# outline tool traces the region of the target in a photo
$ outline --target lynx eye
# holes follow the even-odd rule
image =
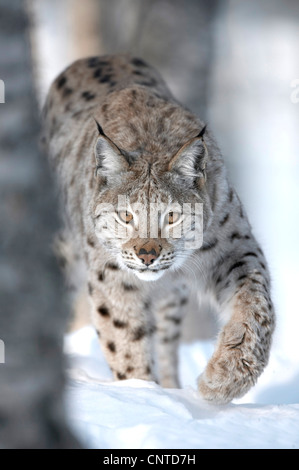
[[[182,215],[178,212],[170,211],[167,216],[167,221],[169,225],[176,223],[180,218],[180,215]]]
[[[121,221],[126,222],[124,223],[129,224],[133,219],[133,214],[127,211],[120,211],[119,210],[118,215]]]

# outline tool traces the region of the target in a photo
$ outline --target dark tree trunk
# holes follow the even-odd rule
[[[210,69],[213,63],[213,42],[214,22],[219,4],[219,0],[121,0],[100,0],[100,36],[103,49],[108,53],[126,52],[141,56],[148,61],[160,71],[173,92],[178,99],[205,120],[207,116],[206,110],[210,89]]]
[[[46,158],[40,154],[38,147],[39,122],[33,84],[30,50],[28,35],[28,21],[25,10],[25,2],[21,0],[0,0],[0,78],[5,82],[5,103],[0,105],[0,146],[1,150],[0,171],[0,240],[0,337],[5,347],[5,363],[0,363],[0,448],[71,448],[79,446],[66,425],[62,396],[64,384],[62,342],[66,323],[67,309],[63,299],[63,284],[59,270],[51,250],[52,239],[58,225],[57,208]]]

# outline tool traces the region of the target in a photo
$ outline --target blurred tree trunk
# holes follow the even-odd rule
[[[0,260],[0,338],[5,344],[5,363],[0,365],[0,448],[71,448],[79,446],[67,427],[63,405],[63,389],[64,383],[62,345],[67,309],[63,301],[63,287],[60,274],[51,250],[52,237],[58,225],[57,208],[46,159],[40,155],[38,144],[39,124],[33,86],[30,51],[28,36],[28,21],[25,10],[26,3],[21,0],[0,0],[0,78],[5,82],[5,104],[0,104],[0,146],[1,150],[0,171],[0,232],[1,242]]]
[[[102,49],[107,53],[113,53],[126,52],[141,56],[159,70],[174,94],[180,101],[203,119],[208,118],[206,109],[210,90],[210,72],[213,61],[213,53],[214,21],[218,12],[219,0],[121,0],[103,0],[99,1],[100,9],[100,33]]]

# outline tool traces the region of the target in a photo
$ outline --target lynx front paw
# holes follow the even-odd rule
[[[228,359],[211,360],[203,374],[198,378],[198,388],[201,395],[205,400],[218,404],[225,404],[236,398],[243,396],[251,387],[255,382],[254,376],[248,373],[246,362],[245,359],[243,364],[232,359],[226,358]],[[235,362],[235,369],[229,361]]]
[[[198,388],[201,395],[205,400],[218,404],[224,404],[229,402],[233,399],[243,396],[256,382],[266,363],[260,355],[261,348],[259,348],[253,335],[249,333],[246,327],[238,325],[234,326],[226,330],[222,337],[217,349],[208,364],[205,370],[198,380]]]

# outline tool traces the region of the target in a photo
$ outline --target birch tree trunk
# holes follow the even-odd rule
[[[38,147],[39,121],[33,83],[30,50],[28,38],[28,20],[25,9],[25,2],[21,0],[0,0],[0,79],[5,83],[5,103],[0,103],[0,196],[1,200],[0,211],[0,337],[5,354],[5,363],[0,363],[0,448],[73,448],[79,446],[67,427],[63,405],[63,391],[64,383],[62,345],[67,310],[63,300],[63,284],[59,270],[51,250],[52,237],[58,225],[57,208],[46,158],[40,154]]]

